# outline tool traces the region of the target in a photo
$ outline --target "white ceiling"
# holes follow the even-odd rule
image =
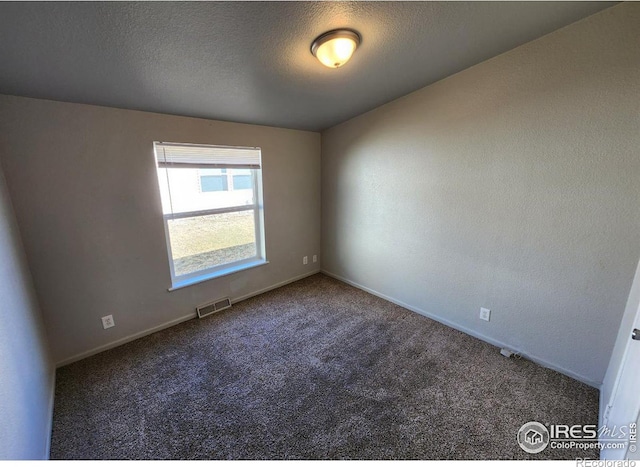
[[[608,2],[531,2],[128,2],[0,3],[0,93],[224,120],[312,130],[325,129],[452,74],[613,5]],[[309,53],[310,43],[321,33],[340,26],[359,30],[364,41],[350,62],[341,69],[326,69]]]

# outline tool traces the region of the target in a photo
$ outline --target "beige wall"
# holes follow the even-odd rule
[[[515,349],[535,360],[596,386],[603,380],[640,253],[640,46],[640,4],[626,2],[485,62],[326,131],[322,135],[322,197],[323,269],[329,272],[494,343]],[[480,306],[493,310],[490,323],[478,320]]]
[[[51,343],[55,362],[64,363],[152,330],[193,316],[197,305],[225,295],[237,299],[313,272],[320,263],[302,265],[302,255],[320,254],[320,135],[315,133],[24,98],[0,96],[0,138],[3,165]],[[152,144],[155,140],[262,147],[266,247],[269,264],[171,292],[167,291],[171,284]],[[116,327],[103,331],[100,317],[113,313]]]
[[[54,388],[54,368],[50,357],[41,316],[24,253],[2,170],[0,170],[0,459],[48,459]],[[0,145],[0,155],[5,150]]]

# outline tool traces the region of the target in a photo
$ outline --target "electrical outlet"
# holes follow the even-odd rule
[[[102,320],[103,328],[106,329],[116,326],[112,315],[108,315],[101,318]]]
[[[316,263],[317,261],[317,255],[313,255],[312,259],[313,263]]]
[[[491,311],[490,309],[482,308],[480,310],[480,318],[481,320],[490,321],[490,317]]]
[[[308,256],[304,256],[303,259],[303,265],[307,265],[308,263]]]

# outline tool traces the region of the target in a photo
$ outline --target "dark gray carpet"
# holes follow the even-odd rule
[[[598,457],[597,451],[548,450],[536,455],[525,454],[516,443],[517,430],[527,421],[570,424],[597,424],[598,390],[524,360],[505,359],[497,348],[320,274],[237,304],[233,308],[202,320],[193,320],[57,370],[57,381],[51,455],[52,459],[345,459],[501,459]]]

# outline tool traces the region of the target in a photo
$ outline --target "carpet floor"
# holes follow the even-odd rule
[[[597,424],[598,390],[523,359],[506,359],[495,347],[326,276],[319,274],[236,304],[232,308],[201,320],[192,320],[59,369],[57,373],[51,459],[549,459],[597,458],[598,450],[546,450],[538,454],[526,454],[516,442],[517,431],[524,423]]]

